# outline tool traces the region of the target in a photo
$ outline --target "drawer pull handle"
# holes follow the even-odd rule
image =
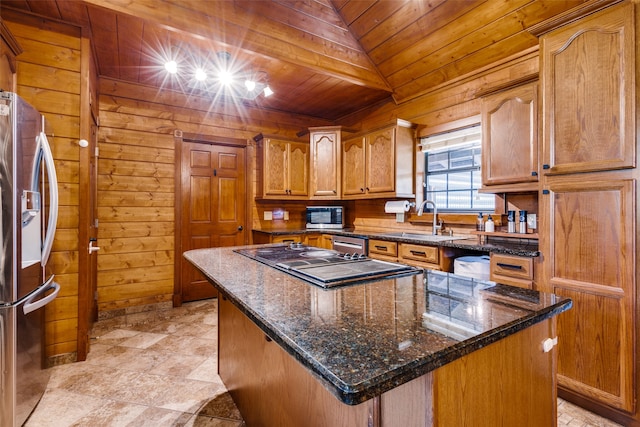
[[[421,256],[425,257],[426,255],[427,254],[423,251],[419,251],[411,250],[411,254],[417,256]]]
[[[383,250],[386,251],[389,249],[385,246],[376,245],[375,248],[379,250]]]
[[[516,270],[522,270],[523,268],[522,266],[518,265],[509,264],[503,263],[497,263],[497,266],[502,268]]]

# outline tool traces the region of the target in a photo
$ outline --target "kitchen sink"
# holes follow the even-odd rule
[[[388,237],[401,238],[412,239],[429,242],[436,242],[456,240],[464,239],[468,239],[470,237],[461,235],[459,236],[435,235],[423,233],[399,232],[393,232],[391,233],[383,233],[378,236],[383,237]]]

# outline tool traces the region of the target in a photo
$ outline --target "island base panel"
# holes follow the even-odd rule
[[[555,337],[555,317],[536,324],[509,337],[454,361],[434,371],[433,398],[433,409],[437,426],[471,426],[480,425],[537,427],[538,426],[557,426],[557,399],[555,370],[557,355],[556,346],[549,352],[543,352],[542,344],[546,339]]]
[[[354,406],[347,405],[341,402],[334,396],[298,362],[275,343],[269,340],[264,333],[239,310],[224,298],[219,298],[219,374],[242,415],[247,427],[295,426],[316,427],[336,426],[369,426],[369,417],[373,417],[373,400]]]
[[[221,298],[219,304],[219,373],[242,415],[248,427],[262,426],[353,427],[469,426],[482,425],[556,426],[556,398],[554,373],[556,349],[544,354],[541,343],[554,334],[555,324],[553,319],[546,320],[399,386],[375,398],[358,405],[347,405],[337,399],[303,366],[274,342],[270,341],[259,328],[225,298]]]

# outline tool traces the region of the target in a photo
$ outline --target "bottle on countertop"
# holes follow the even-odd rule
[[[516,232],[515,221],[515,211],[509,209],[507,219],[508,229],[508,233],[514,233]]]
[[[480,212],[478,215],[476,223],[476,231],[484,231],[484,221],[482,213]]]
[[[526,234],[527,232],[527,211],[523,210],[519,210],[519,233]]]
[[[491,216],[492,215],[488,215],[487,222],[486,220],[485,227],[485,231],[488,232],[494,232],[495,230],[495,224]]]

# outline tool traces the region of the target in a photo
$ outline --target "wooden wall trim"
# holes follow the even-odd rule
[[[182,151],[181,146],[183,142],[183,132],[180,130],[174,130],[174,137],[175,175],[174,177],[175,187],[174,191],[175,195],[175,202],[174,206],[175,210],[174,229],[174,252],[176,255],[174,258],[174,281],[173,306],[178,307],[182,305],[182,275],[180,269],[181,263],[179,257],[182,252],[181,248],[182,236],[181,230],[182,218],[182,212],[181,208],[182,204],[181,180],[182,170]]]
[[[85,361],[89,350],[89,328],[90,320],[87,315],[90,311],[91,291],[88,287],[90,270],[89,266],[90,256],[84,245],[88,244],[90,236],[89,228],[91,219],[90,214],[90,170],[91,154],[88,147],[79,149],[79,198],[78,261],[79,265],[78,302],[78,340],[77,361]],[[91,137],[91,128],[92,116],[89,101],[91,88],[89,71],[90,67],[91,54],[90,40],[84,33],[81,42],[81,64],[80,79],[81,87],[80,96],[81,100],[80,107],[80,138],[89,141]]]
[[[179,133],[181,136],[182,141],[199,143],[218,144],[225,145],[247,147],[247,140],[238,138],[220,137],[212,135],[208,135],[184,132],[177,130],[173,133],[175,137]]]
[[[4,41],[9,47],[13,53],[13,54],[17,56],[23,52],[23,50],[18,42],[13,35],[6,26],[0,16],[0,35]],[[15,73],[15,64],[11,64]]]

